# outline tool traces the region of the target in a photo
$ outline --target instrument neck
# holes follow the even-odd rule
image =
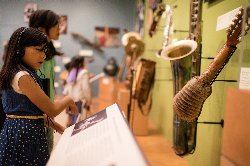
[[[211,85],[215,80],[221,71],[227,63],[237,48],[236,46],[232,46],[225,44],[224,44],[223,48],[219,51],[214,59],[210,64],[206,70],[201,76],[202,79],[207,83]]]

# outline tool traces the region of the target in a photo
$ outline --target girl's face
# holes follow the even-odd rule
[[[59,27],[59,22],[58,24],[49,29],[49,31],[48,35],[47,35],[50,40],[52,39],[53,40],[58,40],[59,38],[60,33],[59,30],[60,30]]]
[[[26,64],[32,68],[36,70],[40,69],[40,68],[46,57],[45,52],[45,43],[44,45],[38,46],[33,46],[25,47],[25,53],[23,57],[22,56],[22,61]]]

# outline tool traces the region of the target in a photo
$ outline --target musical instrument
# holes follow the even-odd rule
[[[125,54],[123,58],[122,62],[119,69],[118,76],[117,76],[121,81],[122,74],[127,64],[127,66],[129,71],[128,71],[127,75],[128,79],[131,75],[131,71],[132,67],[134,69],[136,65],[137,65],[139,61],[139,57],[141,56],[144,51],[145,46],[141,39],[140,35],[136,32],[129,32],[125,34],[124,34],[122,38],[122,43],[124,46],[125,50]]]
[[[166,19],[164,31],[163,33],[164,39],[162,47],[156,54],[157,57],[159,57],[161,56],[161,52],[169,43],[169,39],[170,33],[172,26],[172,20],[173,12],[171,6],[167,4],[161,3],[160,5],[159,3],[159,8],[157,14],[153,17],[153,21],[150,27],[149,34],[151,38],[156,31],[156,27],[160,19],[163,15],[166,15]],[[177,7],[177,5],[175,5],[174,4],[173,9]]]
[[[161,17],[165,10],[165,6],[167,6],[163,3],[160,3],[157,7],[156,11],[157,10],[156,14],[154,14],[153,19],[153,21],[150,27],[149,32],[149,36],[151,37],[155,34],[156,30],[156,28],[161,18]]]
[[[197,46],[197,43],[193,40],[181,40],[167,46],[162,52],[161,57],[167,60],[170,60],[171,64],[173,81],[174,95],[178,93],[178,91],[182,89],[182,88],[191,78],[192,74],[191,69],[192,71],[192,53],[196,50]],[[173,147],[177,155],[184,155],[193,152],[195,148],[196,142],[196,122],[192,123],[188,123],[180,119],[174,112],[173,119],[174,123],[173,130]]]
[[[78,33],[72,32],[71,34],[73,38],[74,36],[74,38],[79,40],[81,44],[87,45],[93,48],[94,49],[95,49],[101,53],[103,53],[104,52],[99,45],[96,44],[91,42],[86,38],[82,35]]]
[[[166,5],[165,8],[167,15],[166,24],[164,30],[163,37],[164,35],[164,41],[162,47],[156,54],[157,57],[160,57],[161,55],[162,50],[164,50],[167,46],[169,44],[169,40],[170,32],[172,25],[172,20],[173,12],[169,5]],[[176,8],[176,6],[173,7]]]
[[[141,40],[141,37],[139,33],[135,32],[128,32],[126,33],[122,36],[122,37],[121,41],[123,46],[126,46],[128,44],[129,40],[130,37],[134,37],[138,40]]]
[[[192,66],[188,66],[190,67],[185,66],[185,70],[181,70],[180,66],[177,68],[173,66],[172,69],[186,73],[186,74],[178,74],[180,73],[175,71],[173,74],[175,78],[174,91],[175,96],[192,77],[200,75],[201,55],[201,26],[202,0],[190,0],[190,11],[189,32],[189,39],[196,42],[196,49],[194,49],[188,58],[183,58],[182,62],[184,62]],[[173,132],[173,147],[176,154],[181,156],[194,153],[196,145],[197,125],[196,121],[189,123],[180,119],[174,111],[173,119],[174,123]],[[186,76],[183,82],[179,82],[179,78],[181,81],[184,75]],[[177,62],[172,62],[179,64],[178,60]]]
[[[189,34],[189,39],[197,42],[197,48],[192,55],[192,77],[201,75],[200,74],[201,58],[201,22],[202,4],[202,0],[190,0],[190,15]]]
[[[136,69],[135,80],[133,83],[134,98],[138,101],[138,105],[143,115],[148,115],[149,111],[149,109],[143,109],[143,106],[145,106],[149,98],[149,95],[151,90],[153,86],[154,81],[155,69],[156,62],[146,59],[140,59],[140,63],[138,65]]]
[[[201,45],[201,28],[200,24],[201,20],[201,12],[202,0],[190,0],[190,15],[189,38],[191,40],[185,40],[179,41],[173,44],[168,46],[165,44],[163,44],[161,55],[162,58],[167,59],[171,61],[172,74],[174,85],[174,96],[180,91],[191,78],[200,74]],[[173,119],[174,123],[173,130],[173,147],[176,154],[181,156],[193,153],[195,149],[196,145],[196,141],[197,123],[195,122],[189,123],[180,119],[174,111]],[[172,14],[172,12],[169,13]]]
[[[227,41],[221,49],[217,54],[215,58],[208,67],[204,73],[200,76],[195,77],[188,82],[174,97],[173,106],[174,112],[183,120],[189,122],[193,122],[199,117],[202,110],[203,104],[207,98],[211,95],[212,91],[212,87],[211,86],[221,71],[227,63],[237,48],[236,45],[240,42],[242,37],[246,34],[249,29],[250,25],[250,21],[249,17],[250,13],[250,7],[248,6],[245,10],[241,7],[235,17],[232,24],[227,30]],[[243,15],[244,11],[246,18],[246,24],[243,19]],[[244,27],[241,25],[245,25]]]

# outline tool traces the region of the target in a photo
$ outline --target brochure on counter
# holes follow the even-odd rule
[[[57,165],[64,166],[84,166],[82,165],[91,166],[147,166],[149,165],[137,143],[135,139],[123,114],[117,104],[114,104],[95,114],[90,117],[71,126],[67,128],[64,132],[55,148],[52,152],[51,156],[46,166],[53,166]]]

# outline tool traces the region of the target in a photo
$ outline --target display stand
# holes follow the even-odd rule
[[[98,111],[104,109],[109,106],[116,102],[117,88],[116,89],[117,84],[117,80],[113,77],[106,76],[99,79],[98,87],[99,89],[98,98],[98,104],[97,109]]]
[[[250,165],[250,156],[249,158],[250,152],[250,101],[249,103],[250,95],[250,90],[242,90],[234,88],[230,88],[227,92],[226,107],[224,121],[224,126],[222,143],[221,160],[221,166],[236,165]]]
[[[134,135],[139,136],[143,136],[148,135],[149,130],[148,123],[149,119],[148,116],[143,115],[141,112],[136,99],[131,99],[131,101],[129,102],[133,103],[133,107],[131,107],[132,110],[130,116],[130,122],[129,120],[130,127]],[[120,82],[117,86],[117,102],[120,107],[122,111],[124,111],[125,116],[127,117],[129,116],[127,111],[128,105],[130,98],[130,91],[128,87],[126,86],[124,82]]]

